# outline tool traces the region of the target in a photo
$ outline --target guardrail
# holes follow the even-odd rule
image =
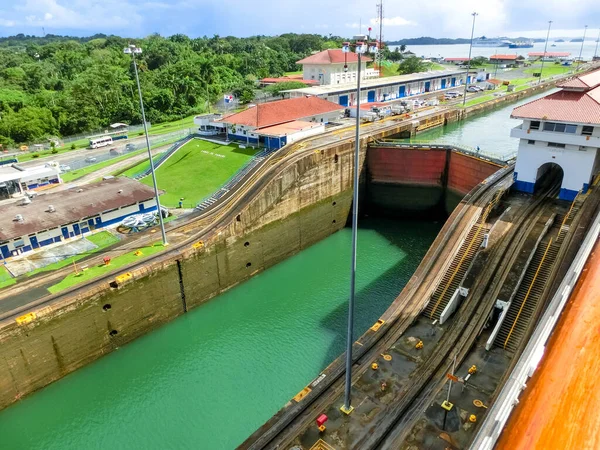
[[[424,141],[408,141],[404,139],[380,139],[373,142],[372,145],[379,146],[392,146],[400,148],[412,148],[419,147],[424,148],[452,150],[472,156],[473,156],[499,164],[504,165],[510,162],[516,158],[517,152],[512,152],[502,155],[493,154],[489,152],[478,150],[475,148],[460,144],[450,143],[439,143]]]
[[[186,143],[197,135],[193,134],[190,134],[181,139],[176,142],[154,162],[154,170],[158,169],[161,164],[163,163],[173,154]],[[147,176],[151,173],[151,168],[149,167],[141,172],[134,175],[133,177],[136,181]]]

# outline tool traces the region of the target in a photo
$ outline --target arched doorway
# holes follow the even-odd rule
[[[564,174],[564,172],[561,166],[555,163],[550,162],[542,165],[538,168],[536,176],[536,180],[534,189],[534,193],[537,193],[541,190],[545,190],[551,186],[556,186],[559,190],[562,185]]]

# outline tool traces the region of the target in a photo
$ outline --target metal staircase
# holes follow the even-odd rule
[[[495,345],[503,348],[512,352],[516,351],[528,328],[529,323],[535,313],[539,301],[542,295],[558,253],[561,246],[551,239],[546,243],[541,243],[536,250],[509,308],[495,341]]]

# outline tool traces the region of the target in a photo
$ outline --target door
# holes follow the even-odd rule
[[[406,95],[406,86],[400,86],[399,91],[399,97],[405,97]]]
[[[61,230],[62,234],[65,240],[69,238],[69,234],[68,229],[67,227],[62,227]]]
[[[73,228],[74,232],[75,235],[79,235],[80,233],[80,229],[79,224],[73,224]]]
[[[375,97],[376,91],[372,90],[374,91],[368,91],[368,95],[367,100],[369,102],[375,102]]]
[[[32,236],[31,238],[30,236],[30,241],[32,248],[39,248],[39,245],[37,236]]]
[[[3,257],[3,258],[7,258],[11,256],[11,254],[10,250],[9,250],[7,245],[5,245],[0,247],[0,251]]]
[[[347,107],[348,105],[348,95],[340,95],[339,100],[339,104],[342,106]]]
[[[442,79],[441,82],[441,89],[445,89],[446,87],[446,79]]]
[[[455,87],[456,83],[456,78],[451,78],[451,87]]]
[[[430,92],[431,84],[432,83],[428,81],[426,82],[425,83],[425,92]]]

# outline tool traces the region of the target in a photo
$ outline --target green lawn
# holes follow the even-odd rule
[[[143,161],[126,170],[119,173],[121,175],[132,178],[137,174],[142,172],[149,168],[149,162],[147,159]],[[159,158],[165,153],[162,152],[153,156],[153,161],[156,163]]]
[[[184,203],[196,203],[214,192],[239,170],[259,150],[251,149],[241,149],[236,145],[219,145],[199,139],[193,139],[187,143],[175,153],[156,171],[157,175],[158,187],[166,192],[160,197],[161,204],[170,207],[176,207],[180,198],[185,198]],[[152,178],[148,176],[140,181],[152,187]]]
[[[53,294],[78,284],[87,282],[99,276],[143,258],[159,252],[164,249],[162,243],[153,243],[155,244],[140,248],[141,255],[137,256],[136,250],[117,256],[112,257],[109,266],[102,264],[90,267],[84,271],[80,271],[77,276],[74,271],[58,283],[48,288],[48,291]]]
[[[16,279],[11,276],[4,266],[0,266],[0,289],[16,283]]]
[[[491,100],[495,98],[493,94],[487,94],[489,95],[484,95],[467,101],[465,105],[465,107],[467,107],[479,104]]]
[[[168,122],[156,125],[152,125],[149,131],[149,135],[156,135],[169,133],[174,131],[183,130],[189,128],[193,128],[194,124],[193,120],[196,115],[192,115],[183,119],[175,120],[177,121]]]
[[[96,245],[97,245],[97,248],[93,249],[88,252],[70,257],[46,266],[35,270],[28,273],[27,276],[31,276],[37,274],[37,273],[53,271],[72,264],[77,261],[91,254],[96,253],[104,248],[119,242],[119,238],[107,231],[102,231],[86,237],[86,239]]]
[[[564,74],[570,71],[573,71],[573,67],[558,65],[551,63],[545,63],[542,74],[543,78]],[[540,66],[535,68],[529,68],[524,70],[525,73],[531,73],[531,74],[540,72]]]

